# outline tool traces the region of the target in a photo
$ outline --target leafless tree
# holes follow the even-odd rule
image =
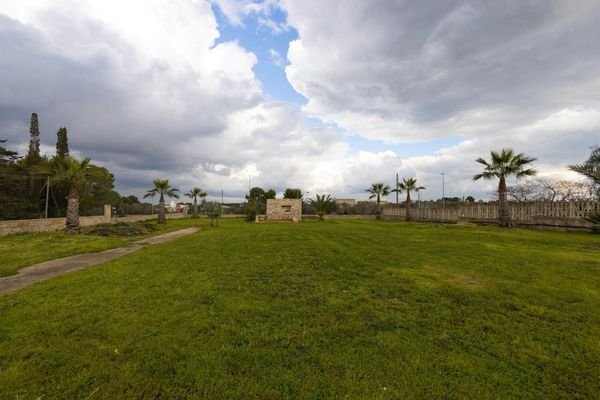
[[[509,199],[520,202],[535,201],[560,201],[583,200],[593,200],[595,195],[591,185],[581,182],[576,182],[546,178],[537,178],[522,181],[516,185],[508,187],[507,191]]]

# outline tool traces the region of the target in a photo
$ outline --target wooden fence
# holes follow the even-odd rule
[[[571,201],[569,202],[509,202],[509,208],[511,220],[520,225],[535,225],[565,227],[585,228],[592,225],[584,218],[588,215],[595,213],[600,213],[600,201]],[[492,203],[479,203],[467,204],[451,208],[419,208],[413,205],[410,210],[411,218],[417,220],[451,222],[469,222],[492,223],[498,219],[498,203]],[[383,218],[394,219],[406,219],[407,210],[404,206],[393,204],[386,204],[383,209]]]

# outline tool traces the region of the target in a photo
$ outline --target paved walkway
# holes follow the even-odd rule
[[[47,280],[51,278],[91,267],[99,264],[104,263],[134,252],[147,246],[167,242],[177,238],[189,235],[199,231],[199,228],[192,227],[148,238],[134,242],[126,247],[116,248],[100,252],[81,254],[53,260],[44,262],[20,269],[16,275],[0,278],[0,295],[11,293],[38,282]]]

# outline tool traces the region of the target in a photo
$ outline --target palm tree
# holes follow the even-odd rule
[[[370,193],[369,199],[372,199],[376,197],[377,209],[377,219],[381,219],[381,211],[380,207],[381,197],[389,196],[390,192],[390,187],[381,183],[374,183],[370,188],[365,191]]]
[[[310,199],[309,202],[315,209],[319,216],[319,220],[324,221],[324,214],[330,211],[334,203],[334,201],[330,195],[322,195],[316,194],[316,199]]]
[[[67,197],[67,209],[65,225],[65,234],[76,234],[80,232],[79,213],[79,205],[80,191],[86,184],[89,176],[90,164],[90,158],[84,158],[81,162],[73,158],[69,157],[60,158],[56,157],[53,161],[52,181],[57,182],[66,182],[69,186],[69,191]]]
[[[409,220],[411,219],[411,200],[410,193],[413,191],[418,192],[427,188],[421,186],[417,186],[416,181],[417,183],[417,178],[403,178],[403,181],[397,184],[397,188],[392,191],[400,193],[406,192],[407,196],[406,197],[406,219]]]
[[[198,214],[197,205],[197,200],[198,198],[202,198],[207,196],[207,193],[202,191],[200,187],[195,187],[191,190],[185,195],[193,199],[194,203],[193,204],[193,218],[197,218]]]
[[[592,180],[595,185],[600,185],[600,146],[593,146],[591,154],[587,161],[582,164],[569,165],[568,168],[572,171],[576,172],[587,177]]]
[[[164,194],[172,198],[179,198],[177,193],[179,190],[175,188],[171,187],[168,180],[155,179],[153,182],[154,188],[147,191],[143,198],[153,197],[157,194],[160,194],[159,205],[158,224],[164,224],[166,221],[165,213]]]
[[[475,161],[484,166],[484,171],[474,176],[472,180],[476,181],[480,179],[489,180],[499,178],[498,192],[499,206],[499,224],[502,228],[511,226],[510,216],[508,207],[507,194],[506,178],[513,175],[518,179],[528,176],[533,176],[537,174],[536,170],[531,168],[527,168],[536,158],[526,156],[522,153],[516,154],[510,149],[502,149],[501,152],[491,151],[491,163],[480,157]]]

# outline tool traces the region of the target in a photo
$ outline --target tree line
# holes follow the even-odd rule
[[[40,155],[40,138],[38,115],[32,112],[29,131],[30,139],[27,154],[22,157],[16,152],[2,146],[7,140],[0,141],[0,219],[36,218],[42,216],[50,217],[67,216],[66,231],[70,233],[79,232],[79,213],[94,212],[101,213],[104,204],[141,204],[135,196],[121,197],[114,189],[114,176],[106,168],[93,165],[88,157],[80,161],[70,157],[67,127],[60,127],[57,132],[56,153],[52,158]],[[530,166],[537,159],[509,149],[490,152],[490,161],[480,158],[474,160],[483,166],[483,171],[473,177],[473,181],[498,179],[499,226],[510,226],[508,203],[509,197],[520,201],[537,200],[563,200],[582,195],[585,191],[600,199],[600,147],[595,145],[588,159],[580,164],[569,165],[569,169],[583,175],[591,181],[590,185],[561,181],[557,184],[548,180],[531,181],[512,187],[507,186],[506,179],[512,175],[518,179],[535,176],[538,172]],[[407,219],[411,219],[411,193],[426,190],[424,186],[418,186],[416,177],[408,177],[397,183],[394,189],[379,181],[366,190],[370,194],[369,199],[376,199],[376,217],[381,219],[381,200],[393,192],[406,194],[405,202]],[[245,209],[247,221],[255,221],[256,215],[266,213],[266,200],[276,198],[276,193],[273,189],[265,190],[259,187],[253,187],[246,196],[247,204]],[[178,199],[178,189],[172,187],[167,180],[157,179],[144,197],[160,196],[158,222],[165,223],[164,195]],[[315,198],[309,199],[306,205],[319,215],[320,219],[335,208],[335,201],[330,194],[316,194]],[[185,194],[193,200],[193,216],[198,217],[198,201],[207,195],[198,186]],[[284,198],[303,199],[303,194],[300,188],[286,188]],[[221,215],[222,205],[212,204],[205,210],[216,219]],[[472,203],[475,199],[470,196],[466,200]]]
[[[600,147],[593,145],[590,157],[582,163],[568,166],[569,170],[579,173],[589,179],[590,183],[574,182],[544,178],[523,181],[524,178],[537,176],[538,171],[531,166],[537,159],[521,153],[516,153],[511,149],[503,149],[499,151],[491,151],[489,160],[479,157],[475,161],[483,167],[482,172],[473,176],[472,180],[498,180],[498,186],[495,196],[498,202],[499,225],[503,227],[511,226],[509,207],[509,200],[518,201],[559,201],[600,199]],[[411,193],[419,193],[427,188],[418,185],[416,177],[406,177],[397,183],[394,189],[382,182],[373,183],[367,190],[370,199],[375,199],[375,212],[377,219],[381,219],[381,204],[384,198],[394,192],[407,195],[403,205],[406,209],[406,220],[412,220],[411,208],[414,202]],[[357,205],[349,206],[337,206],[334,198],[329,194],[317,194],[303,204],[304,212],[315,212],[322,220],[325,214],[336,210],[347,214],[350,208],[358,208]],[[246,215],[248,221],[254,221],[257,214],[263,214],[266,210],[266,199],[275,198],[276,193],[272,188],[267,191],[259,187],[253,187],[246,197],[247,202]],[[447,202],[452,206],[475,203],[475,197],[469,196],[464,199],[445,197],[441,199],[442,206]],[[304,198],[301,189],[287,189],[284,193],[284,198]],[[507,186],[507,179],[513,176],[517,178],[517,185]],[[594,221],[597,216],[589,216]],[[432,200],[424,203],[430,205]],[[440,199],[432,203],[440,203]]]
[[[15,151],[7,148],[7,140],[0,140],[0,209],[0,220],[38,218],[46,216],[51,217],[63,217],[67,214],[69,192],[73,189],[63,180],[55,179],[55,175],[66,160],[71,160],[68,139],[68,132],[66,127],[60,127],[57,132],[56,153],[50,157],[40,154],[40,136],[38,115],[32,112],[29,131],[30,139],[27,153],[21,156]],[[80,207],[83,215],[102,214],[103,204],[116,204],[121,202],[121,197],[114,189],[114,176],[106,167],[97,166],[88,161],[86,168],[86,182],[78,188],[80,195]]]

